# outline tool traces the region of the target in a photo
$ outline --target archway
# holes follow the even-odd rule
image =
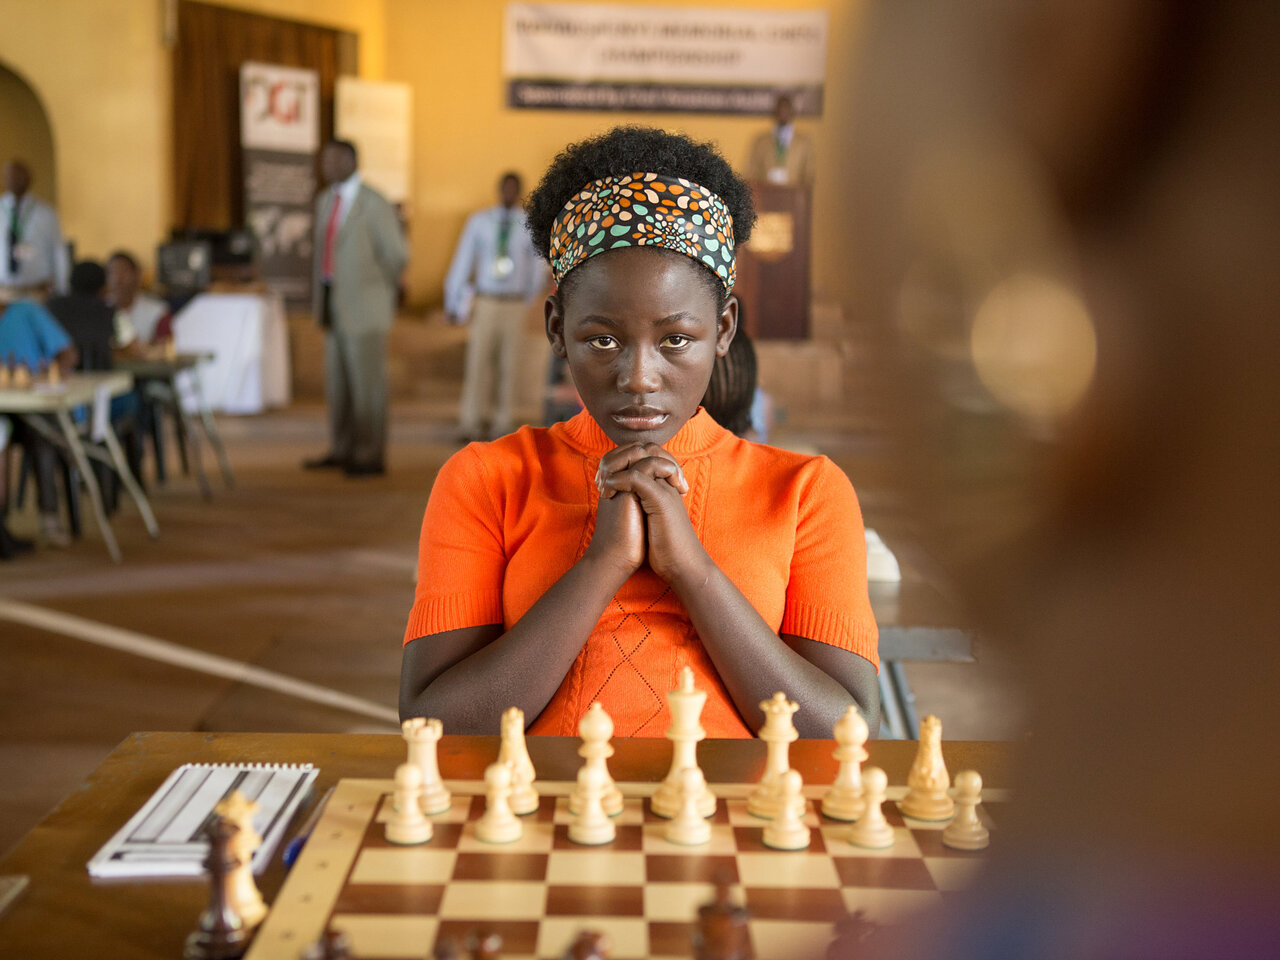
[[[44,107],[34,90],[20,75],[0,63],[0,165],[14,158],[22,158],[27,164],[33,176],[33,192],[57,207],[57,185],[52,130]]]

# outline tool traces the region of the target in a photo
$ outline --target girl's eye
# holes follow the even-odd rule
[[[606,335],[599,335],[588,339],[587,343],[591,346],[597,349],[610,349],[615,345],[615,341],[613,337]]]
[[[680,334],[672,334],[665,338],[665,342],[668,346],[676,348],[684,347],[692,341],[688,336]]]

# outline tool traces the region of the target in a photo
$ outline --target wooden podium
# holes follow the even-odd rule
[[[807,340],[810,335],[810,273],[812,188],[780,185],[756,180],[752,185],[758,218],[750,242],[738,249],[736,293],[744,309],[747,332],[755,340]]]

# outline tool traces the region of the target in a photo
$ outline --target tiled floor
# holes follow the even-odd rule
[[[417,532],[433,475],[452,451],[452,403],[420,400],[394,409],[389,476],[358,481],[299,469],[299,460],[324,448],[323,409],[311,403],[257,417],[220,419],[238,483],[231,491],[215,482],[213,501],[202,502],[192,479],[179,475],[151,493],[162,536],[151,542],[131,504],[124,504],[114,521],[125,563],[113,567],[94,529],[66,551],[46,550],[0,568],[0,597],[118,627],[194,650],[210,652],[323,686],[395,710],[401,634],[411,599]],[[0,850],[5,850],[80,782],[125,735],[134,730],[391,731],[389,722],[0,619],[0,771]],[[920,711],[944,716],[948,738],[1003,739],[1022,734],[1011,672],[991,651],[980,649],[981,662],[973,665],[919,664],[908,667]],[[874,449],[857,437],[830,430],[791,437],[827,451],[855,478],[875,474]],[[31,505],[10,519],[17,533],[33,531]],[[874,525],[881,496],[868,488],[863,499],[868,521]]]

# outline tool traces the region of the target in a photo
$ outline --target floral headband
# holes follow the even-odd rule
[[[568,201],[553,223],[550,238],[551,265],[557,285],[578,264],[599,253],[627,246],[659,246],[685,255],[713,270],[727,291],[734,287],[736,272],[732,218],[721,197],[691,181],[652,173],[635,173],[623,176],[600,179],[589,184]]]

